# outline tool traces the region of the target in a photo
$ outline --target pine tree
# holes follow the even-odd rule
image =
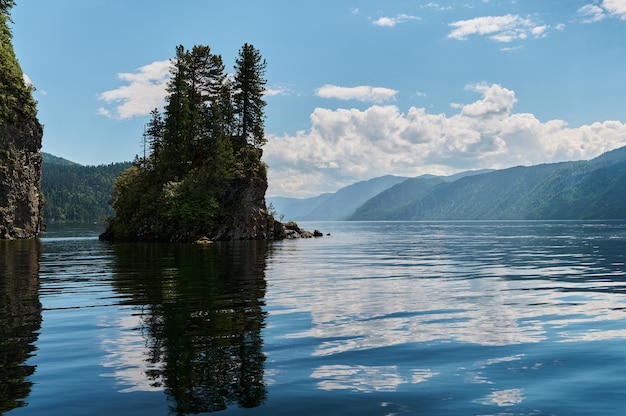
[[[241,140],[240,144],[249,144],[256,148],[260,148],[266,141],[264,134],[264,108],[266,103],[263,99],[266,81],[265,77],[266,62],[261,56],[260,52],[251,45],[246,43],[240,50],[235,66],[235,73],[233,86],[234,96],[234,107],[237,124],[237,134]]]
[[[13,0],[0,0],[0,15],[8,17],[7,18],[7,20],[10,20],[10,10],[14,5],[15,7],[15,1]]]
[[[186,62],[186,52],[183,46],[181,45],[176,48],[176,57],[172,62],[172,66],[170,70],[171,78],[167,87],[168,96],[165,108],[165,118],[163,148],[163,153],[161,158],[165,176],[173,178],[183,173],[188,161],[187,153],[186,140],[190,127],[190,106],[188,94],[188,78]]]
[[[145,137],[152,156],[144,162],[147,164],[151,163],[150,168],[156,172],[158,170],[157,161],[158,156],[163,144],[163,139],[165,127],[165,123],[161,114],[158,109],[154,108],[151,113],[151,118],[146,127]]]

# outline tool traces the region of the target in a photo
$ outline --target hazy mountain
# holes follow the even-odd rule
[[[279,215],[284,215],[284,220],[345,220],[352,215],[358,207],[373,196],[394,185],[407,179],[406,177],[388,175],[356,183],[343,188],[334,193],[320,195],[315,197],[303,199],[276,197],[266,198],[268,204],[272,204]]]
[[[391,188],[361,206],[350,219],[387,220],[482,220],[505,219],[626,219],[626,148],[620,148],[589,161],[567,162],[506,169],[465,177],[450,182],[429,178],[416,178]]]
[[[284,216],[285,221],[298,220],[307,216],[311,211],[331,197],[332,193],[326,193],[314,197],[298,199],[300,198],[280,197],[267,197],[266,202],[269,208],[274,210],[279,216]]]

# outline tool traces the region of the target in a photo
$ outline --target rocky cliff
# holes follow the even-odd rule
[[[265,192],[267,188],[267,180],[257,179],[248,182],[247,184],[236,187],[231,198],[231,202],[227,208],[228,214],[215,234],[210,238],[220,240],[263,240],[281,238],[274,234],[281,232],[280,223],[277,222],[268,214],[265,203]]]
[[[236,189],[233,194],[233,201],[228,208],[228,213],[217,232],[210,237],[204,237],[198,242],[206,242],[212,239],[219,240],[276,240],[300,238],[320,237],[324,234],[317,230],[310,232],[300,228],[295,222],[283,223],[276,220],[268,211],[266,205],[265,194],[268,186],[266,178],[258,178]]]
[[[32,96],[32,86],[24,84],[23,74],[14,53],[11,42],[11,34],[6,23],[6,16],[0,14],[0,188],[0,239],[19,239],[36,237],[41,231],[43,226],[42,211],[43,205],[41,191],[42,157],[40,153],[43,129],[36,116],[36,106]]]
[[[41,192],[42,156],[40,152],[42,135],[42,127],[35,119],[21,122],[0,125],[0,239],[34,238],[42,231],[43,220],[42,215],[43,202]]]

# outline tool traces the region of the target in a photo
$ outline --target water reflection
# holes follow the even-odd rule
[[[261,330],[265,322],[264,299],[266,285],[264,275],[267,246],[264,242],[240,242],[198,247],[167,245],[115,245],[114,288],[127,299],[121,303],[132,307],[133,313],[115,323],[123,328],[119,339],[105,340],[103,345],[108,354],[105,366],[113,369],[114,375],[124,384],[129,385],[124,391],[163,389],[171,402],[171,410],[179,415],[222,410],[233,404],[243,407],[255,407],[263,403],[267,394],[263,376],[265,357],[262,351]],[[141,342],[142,354],[136,353]]]
[[[343,365],[325,365],[316,369],[311,376],[314,379],[318,379],[317,387],[322,390],[347,390],[366,393],[377,392],[393,392],[397,390],[399,386],[409,383],[414,384],[424,383],[429,379],[439,374],[429,369],[413,369],[411,380],[408,380],[400,374],[400,370],[397,365],[383,366]]]
[[[522,381],[555,371],[543,365],[549,362],[514,354],[478,361],[469,366],[446,366],[445,361],[417,363],[422,370],[407,371],[416,361],[401,351],[453,345],[460,351],[480,347],[477,351],[532,350],[534,345],[550,346],[565,343],[626,339],[626,268],[626,226],[622,223],[587,224],[575,223],[411,223],[361,224],[340,224],[322,244],[284,246],[269,261],[270,288],[266,297],[274,318],[287,321],[305,315],[311,324],[284,335],[291,342],[311,342],[310,354],[318,364],[309,375],[319,390],[374,392],[406,391],[413,382],[434,390],[443,383],[460,383],[460,390],[480,393],[466,399],[477,405],[495,409],[526,405],[531,392]],[[298,279],[283,278],[291,264],[307,264]],[[389,351],[398,351],[398,359],[390,361],[386,357]],[[339,361],[341,365],[328,365],[328,360]],[[463,360],[453,354],[450,360]]]
[[[314,250],[303,252],[295,244],[279,256],[273,256],[269,269],[273,276],[286,274],[282,269],[290,263],[308,262],[307,275],[295,282],[283,278],[268,295],[269,302],[281,304],[280,314],[307,313],[311,315],[311,327],[304,331],[287,335],[293,338],[313,337],[321,341],[312,355],[325,356],[352,351],[361,351],[404,344],[453,341],[488,346],[502,346],[545,341],[570,341],[626,337],[626,303],[623,294],[626,289],[626,274],[623,266],[626,259],[626,229],[623,224],[470,223],[409,224],[360,224],[359,234],[335,232],[327,246],[311,246]],[[390,232],[389,227],[396,227],[398,232]],[[290,261],[277,261],[282,257]]]
[[[0,241],[0,414],[25,405],[24,401],[30,394],[32,383],[28,379],[35,371],[35,366],[25,363],[34,354],[35,348],[34,344],[37,339],[42,320],[41,316],[42,308],[39,298],[39,269],[40,245],[37,240],[15,241]]]
[[[520,403],[524,400],[523,393],[521,389],[508,389],[506,390],[496,390],[492,392],[482,399],[477,401],[479,403],[485,405],[492,405],[500,407],[507,407],[515,405]]]

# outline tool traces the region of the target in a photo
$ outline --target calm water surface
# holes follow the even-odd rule
[[[12,415],[184,415],[191,414],[260,415],[626,415],[626,222],[379,222],[301,223],[307,229],[319,228],[332,236],[302,241],[218,243],[209,246],[108,244],[97,241],[98,228],[52,228],[38,241],[0,242],[0,413]]]

